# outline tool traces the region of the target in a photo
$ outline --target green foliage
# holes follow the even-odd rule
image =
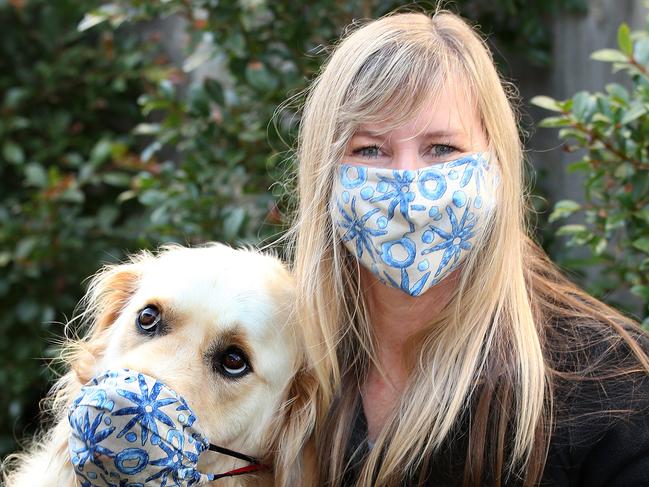
[[[0,390],[0,455],[14,449],[14,440],[32,432],[36,424],[37,404],[52,377],[46,365],[55,353],[53,345],[63,334],[63,324],[83,292],[82,281],[104,263],[121,259],[125,252],[173,241],[195,243],[210,240],[258,242],[281,230],[290,189],[276,181],[286,181],[299,113],[300,92],[319,69],[325,54],[323,46],[330,45],[354,19],[380,16],[403,4],[392,0],[358,1],[320,0],[301,6],[288,0],[227,2],[211,0],[149,2],[140,0],[114,2],[61,0],[0,0],[0,195]],[[504,52],[519,50],[533,63],[548,64],[550,37],[546,19],[560,11],[583,11],[585,0],[465,0],[447,5],[483,27]],[[171,38],[169,16],[184,21],[182,35]],[[182,60],[169,59],[169,51],[182,50]],[[278,112],[278,107],[289,96],[296,100]],[[413,9],[435,8],[432,1]]]
[[[82,293],[81,282],[103,261],[121,257],[123,248],[133,245],[140,230],[128,207],[114,205],[115,198],[144,165],[133,154],[133,138],[129,130],[142,119],[135,101],[143,89],[145,50],[134,51],[132,41],[114,36],[112,31],[104,29],[82,34],[75,29],[85,9],[74,0],[50,2],[44,0],[0,8],[0,125],[0,333],[0,451],[6,451],[13,447],[14,436],[22,437],[26,421],[35,421],[38,399],[43,396],[48,377],[45,359],[52,356],[51,342],[62,335],[63,327],[58,321],[69,314]]]
[[[588,248],[593,258],[573,261],[573,266],[580,270],[597,263],[602,267],[601,278],[591,284],[590,290],[600,295],[616,290],[627,289],[643,303],[645,325],[649,326],[649,120],[646,115],[649,108],[649,31],[631,32],[625,23],[618,29],[618,49],[605,49],[594,52],[591,59],[612,63],[613,70],[623,72],[628,78],[630,89],[618,83],[607,84],[604,92],[579,92],[570,99],[561,102],[545,96],[537,96],[530,101],[534,104],[558,114],[541,121],[541,126],[559,128],[559,137],[565,141],[564,149],[570,152],[579,151],[582,156],[567,167],[568,172],[581,172],[585,178],[584,204],[566,200],[556,202],[549,222],[561,221],[571,216],[574,221],[558,228],[557,235],[567,237],[567,246]]]

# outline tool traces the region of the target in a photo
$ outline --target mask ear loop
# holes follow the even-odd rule
[[[260,462],[255,458],[251,456],[213,444],[209,444],[209,450],[219,453],[246,461],[252,464],[259,464]]]
[[[226,477],[230,477],[242,475],[259,471],[269,470],[270,467],[262,463],[257,459],[251,456],[222,447],[217,445],[209,444],[209,450],[239,459],[250,463],[250,465],[242,467],[218,474],[208,474],[209,480],[215,480]]]

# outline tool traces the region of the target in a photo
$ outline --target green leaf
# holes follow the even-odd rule
[[[606,232],[611,232],[617,229],[625,227],[626,221],[625,214],[616,214],[606,218],[604,227]]]
[[[633,44],[631,38],[629,26],[624,21],[618,28],[617,38],[619,47],[622,52],[628,56],[631,56],[633,51]]]
[[[631,106],[624,114],[620,122],[623,126],[633,121],[642,116],[647,112],[647,108],[645,104],[639,100],[636,100]]]
[[[87,30],[106,21],[108,18],[105,14],[97,12],[91,12],[85,14],[83,18],[77,26],[77,30],[80,32]]]
[[[566,169],[568,173],[573,173],[577,171],[589,171],[591,166],[589,160],[584,159],[568,164],[567,168]]]
[[[110,173],[103,174],[101,178],[103,182],[110,185],[118,187],[129,187],[131,180],[131,176],[125,173],[115,172],[108,172]]]
[[[14,87],[7,90],[3,102],[6,108],[15,109],[25,100],[29,98],[29,92],[27,89],[20,87]]]
[[[631,163],[627,162],[623,162],[615,168],[614,173],[615,178],[620,179],[625,179],[630,177],[635,173],[634,167]]]
[[[557,236],[572,236],[588,232],[586,226],[582,224],[568,224],[570,225],[565,225],[561,227],[557,230]]]
[[[38,243],[38,238],[29,236],[22,239],[18,242],[14,251],[14,257],[17,259],[24,259],[28,257],[36,247]]]
[[[210,100],[204,90],[197,86],[190,93],[190,108],[193,116],[205,117],[209,116],[210,112]]]
[[[569,126],[572,124],[569,118],[565,116],[556,116],[554,117],[547,117],[540,122],[538,127],[549,128],[553,128]]]
[[[3,157],[9,162],[18,165],[23,163],[25,158],[23,149],[17,144],[11,141],[6,141],[3,146],[3,151],[2,149]]]
[[[24,323],[28,323],[32,322],[37,318],[40,313],[40,308],[38,304],[33,299],[27,298],[22,300],[17,304],[16,309],[16,313],[19,320]]]
[[[593,115],[593,116],[591,120],[593,123],[598,122],[609,125],[612,123],[611,119],[607,116],[602,113],[598,112]]]
[[[170,79],[164,78],[159,81],[158,86],[160,92],[167,100],[157,100],[160,102],[168,102],[169,99],[173,99],[176,94],[176,89],[174,85]]]
[[[151,212],[150,218],[151,222],[156,225],[163,225],[167,223],[169,219],[169,209],[167,205],[160,205]]]
[[[74,203],[83,203],[85,200],[85,194],[77,187],[73,186],[68,188],[60,195],[59,200]]]
[[[215,56],[216,52],[215,47],[207,43],[202,43],[197,46],[195,51],[185,59],[182,68],[184,72],[190,72],[198,68],[203,65]]]
[[[148,206],[156,206],[163,203],[167,199],[167,195],[161,191],[153,189],[144,192],[139,195],[139,200],[143,205]]]
[[[251,86],[262,92],[268,92],[273,90],[277,87],[278,83],[277,79],[273,75],[262,62],[250,62],[246,67],[245,73],[246,79]]]
[[[558,134],[559,138],[566,140],[570,138],[574,138],[578,142],[581,144],[585,143],[586,137],[583,131],[579,129],[572,127],[566,128],[561,128]]]
[[[115,222],[118,216],[119,216],[119,212],[117,208],[113,206],[102,206],[97,214],[97,221],[100,227],[106,231],[110,231],[111,227]]]
[[[647,224],[649,224],[649,208],[644,208],[634,213],[634,217],[639,219],[643,221]]]
[[[139,135],[154,135],[160,132],[161,127],[160,124],[152,123],[140,123],[133,129],[133,133]]]
[[[152,158],[154,154],[162,149],[162,144],[157,140],[150,144],[141,152],[140,157],[142,161],[147,162]]]
[[[123,159],[128,152],[128,147],[125,143],[121,142],[111,142],[111,157],[115,160]]]
[[[111,141],[106,139],[102,139],[96,143],[91,152],[90,159],[91,164],[95,167],[99,166],[105,162],[111,157],[112,153],[112,145]]]
[[[245,210],[241,207],[235,207],[229,212],[228,216],[224,219],[223,224],[224,238],[229,241],[234,240],[238,235],[245,218],[246,214]]]
[[[569,216],[575,212],[581,209],[581,205],[575,201],[569,200],[559,200],[555,205],[553,211],[549,217],[549,222],[553,222],[559,219]]]
[[[224,94],[223,89],[221,85],[218,81],[213,79],[207,78],[204,82],[204,88],[208,95],[213,101],[222,106],[225,104]]]
[[[585,91],[579,91],[573,98],[573,112],[576,118],[581,121],[586,121],[595,105],[595,100],[593,96],[589,93]]]
[[[539,107],[549,110],[558,112],[562,111],[557,101],[553,98],[546,96],[541,95],[533,97],[530,101],[530,103]]]
[[[25,168],[25,181],[28,185],[42,188],[48,185],[48,176],[47,172],[40,164],[36,163],[28,163]]]
[[[561,101],[557,100],[557,104],[561,111],[566,112],[570,112],[572,109],[573,102],[571,98],[569,98],[563,101]]]
[[[628,58],[624,53],[614,49],[603,49],[593,52],[591,55],[591,59],[598,61],[607,62],[612,62],[623,63],[630,62]]]
[[[119,194],[116,200],[117,203],[120,204],[137,197],[137,193],[133,190],[128,190]]]
[[[649,300],[649,285],[636,285],[631,287],[630,291],[634,294],[646,300]]]
[[[108,2],[110,3],[105,3],[95,10],[87,14],[77,27],[77,31],[83,31],[93,27],[107,20],[110,21],[111,27],[116,28],[118,27],[127,20],[131,20],[135,11],[134,9],[129,11],[116,2]]]
[[[641,238],[636,240],[632,242],[632,245],[636,248],[645,253],[649,254],[649,237],[643,237]]]
[[[611,96],[615,98],[619,101],[628,102],[629,98],[629,93],[627,89],[623,86],[617,83],[610,83],[606,85],[606,90]]]
[[[606,239],[604,238],[600,237],[596,238],[592,245],[593,251],[594,254],[598,256],[602,255],[605,251],[607,247],[608,243]]]
[[[640,262],[639,271],[649,271],[649,257]]]
[[[646,65],[649,63],[649,38],[645,38],[640,40],[636,42],[634,50],[634,56],[636,60],[639,64]]]

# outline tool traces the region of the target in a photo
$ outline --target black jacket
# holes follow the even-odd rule
[[[564,384],[557,383],[554,400],[557,405],[556,422],[550,442],[548,455],[541,482],[541,486],[573,487],[649,487],[649,376],[641,371],[616,377],[598,380],[568,381]],[[566,371],[582,370],[585,365],[590,368],[588,374],[593,377],[632,364],[635,360],[625,345],[611,346],[607,341],[598,341],[589,333],[586,347],[579,351],[556,348],[557,352],[551,358],[557,368]],[[466,451],[466,429],[461,426],[453,437],[453,443],[445,446],[433,460],[426,476],[425,485],[440,487],[461,485]],[[348,458],[356,458],[345,472],[343,486],[353,486],[369,449],[367,443],[367,423],[359,400],[347,451]],[[523,485],[521,480],[510,477],[502,485],[508,487]],[[649,350],[648,342],[644,336],[636,335],[645,350]],[[416,485],[413,479],[405,479],[403,485]],[[565,335],[561,332],[557,337],[561,340]],[[580,358],[579,352],[586,354]]]

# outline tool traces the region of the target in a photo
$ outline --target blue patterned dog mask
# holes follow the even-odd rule
[[[82,487],[98,486],[102,487],[177,486],[200,485],[220,478],[245,474],[268,468],[252,457],[211,444],[199,431],[196,416],[183,398],[174,391],[152,377],[138,372],[124,369],[104,372],[85,385],[69,409],[68,417],[71,428],[69,440],[69,453],[78,479]],[[249,462],[247,466],[219,474],[205,474],[197,470],[199,455],[208,449]]]
[[[400,170],[341,164],[332,192],[332,211],[335,228],[346,248],[383,283],[401,290],[412,296],[418,296],[440,281],[459,265],[473,247],[481,227],[491,214],[495,205],[498,178],[496,164],[489,164],[489,154],[475,153],[452,161],[433,165],[417,170]]]

